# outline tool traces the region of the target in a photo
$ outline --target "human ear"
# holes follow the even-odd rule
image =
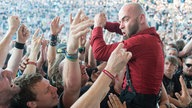
[[[146,22],[146,18],[144,14],[142,14],[139,16],[139,20],[140,24],[144,24]]]

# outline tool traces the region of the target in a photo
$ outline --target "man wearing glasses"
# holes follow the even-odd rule
[[[188,56],[185,60],[183,64],[183,73],[182,71],[183,77],[184,79],[188,89],[190,95],[192,95],[192,55],[190,56]]]

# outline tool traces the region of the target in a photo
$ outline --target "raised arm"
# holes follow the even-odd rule
[[[117,33],[122,35],[122,32],[119,28],[120,24],[116,22],[106,22],[105,29],[109,30],[108,31]]]
[[[179,52],[179,57],[182,57],[188,54],[188,52],[189,54],[191,50],[192,52],[192,38],[184,47],[182,50],[182,51]]]
[[[117,48],[113,51],[107,63],[107,65],[103,71],[98,78],[87,92],[83,95],[73,104],[72,108],[77,108],[75,107],[81,106],[81,108],[98,108],[104,96],[105,96],[109,89],[109,86],[111,82],[114,78],[118,72],[120,72],[130,59],[132,56],[133,55],[129,52],[126,52],[124,48],[123,50],[123,43],[119,44]],[[114,68],[115,67],[117,68]],[[95,98],[96,97],[98,98]]]
[[[37,60],[37,56],[39,52],[41,44],[41,42],[43,35],[41,36],[37,36],[39,32],[39,29],[37,29],[34,34],[32,38],[31,51],[28,58],[29,59],[27,64],[26,68],[23,73],[24,74],[36,73],[36,69],[37,63],[36,64]]]
[[[85,33],[86,35],[89,31],[89,28],[92,24],[93,26],[93,21],[86,19],[88,20],[82,20],[80,17],[82,13],[82,11],[79,11],[75,17],[73,21],[71,21],[70,30],[68,39],[67,44],[67,51],[66,56],[64,61],[63,72],[63,73],[64,91],[62,99],[64,104],[65,108],[68,108],[78,99],[80,91],[81,85],[81,74],[77,51],[79,42],[78,41],[81,36],[86,36]]]
[[[8,60],[8,65],[6,69],[7,70],[8,70],[12,72],[13,72],[13,77],[15,77],[18,70],[19,64],[21,60],[23,55],[23,51],[26,40],[28,39],[30,34],[29,33],[28,29],[27,28],[24,24],[22,24],[19,29],[18,32],[18,34],[14,49],[9,61]]]
[[[8,18],[9,29],[8,30],[6,34],[2,40],[0,42],[0,49],[1,53],[0,62],[0,67],[2,68],[4,64],[4,62],[6,58],[7,54],[9,50],[9,45],[12,39],[12,37],[16,32],[20,24],[20,21],[18,16],[12,16]]]
[[[60,17],[55,17],[51,23],[50,29],[51,31],[50,40],[50,44],[48,46],[47,58],[48,62],[48,76],[51,76],[52,75],[52,71],[51,73],[50,69],[53,64],[56,57],[56,52],[57,38],[58,35],[61,31],[64,25],[65,24],[59,25],[60,21]]]
[[[92,32],[92,35],[90,43],[92,47],[94,56],[97,60],[107,61],[112,51],[117,47],[118,43],[113,44],[109,45],[106,45],[106,44],[103,38],[103,27],[104,27],[106,22],[106,18],[104,13],[100,13],[96,15],[94,19],[94,28]]]

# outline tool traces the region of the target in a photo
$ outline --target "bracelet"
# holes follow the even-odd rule
[[[57,35],[50,35],[51,39],[50,37],[50,41],[54,41],[57,40]]]
[[[57,41],[50,41],[50,45],[52,46],[56,46],[57,45]]]
[[[56,46],[57,44],[57,35],[50,35],[51,39],[50,37],[50,45],[52,46]]]
[[[74,54],[68,54],[67,50],[65,53],[65,57],[69,60],[74,62],[75,61],[76,61],[78,57],[78,53],[77,52]]]
[[[115,77],[114,75],[113,75],[108,71],[104,69],[102,72],[104,73],[113,80]]]
[[[84,53],[85,51],[85,47],[81,47],[79,48],[78,49],[79,54],[80,53]]]
[[[15,48],[20,49],[24,49],[24,45],[26,44],[17,42],[15,44]]]
[[[37,66],[37,63],[36,62],[28,61],[27,64],[29,64]]]

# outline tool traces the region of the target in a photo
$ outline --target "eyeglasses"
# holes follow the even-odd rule
[[[185,64],[189,69],[192,65],[192,64],[185,63]]]

